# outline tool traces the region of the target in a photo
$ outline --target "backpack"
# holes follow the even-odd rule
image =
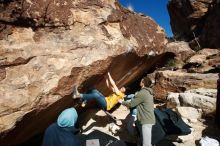
[[[191,127],[185,123],[179,115],[170,109],[166,109],[158,110],[160,109],[155,109],[155,116],[159,118],[160,123],[164,130],[167,135],[173,134],[182,135],[186,135],[191,133],[191,129],[190,129]]]

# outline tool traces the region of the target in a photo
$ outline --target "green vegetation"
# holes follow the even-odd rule
[[[169,58],[166,62],[165,66],[168,67],[176,67],[176,62],[178,61],[174,58]]]

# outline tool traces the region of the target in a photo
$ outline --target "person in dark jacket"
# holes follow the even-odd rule
[[[46,130],[43,141],[43,146],[78,146],[80,145],[80,141],[77,138],[75,134],[75,132],[76,134],[79,130],[74,127],[75,124],[77,120],[78,116],[77,112],[76,112],[75,108],[69,108],[65,110],[59,115],[59,116],[56,122],[50,125]]]
[[[218,127],[220,128],[220,71],[218,74],[219,79],[217,81],[217,94],[216,109],[216,116],[215,121]]]
[[[146,77],[142,79],[140,83],[141,89],[135,96],[134,99],[129,102],[122,101],[124,102],[121,103],[129,108],[137,107],[137,120],[140,125],[141,125],[141,129],[142,133],[141,132],[143,146],[151,146],[151,139],[152,131],[152,127],[155,123],[154,107],[153,98],[153,93],[151,88],[150,88],[152,84],[151,80],[147,77]]]

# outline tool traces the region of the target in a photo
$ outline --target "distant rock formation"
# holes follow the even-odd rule
[[[219,72],[218,71],[220,67],[220,50],[214,49],[203,49],[199,51],[194,55],[189,58],[188,59],[183,67],[183,68],[187,69],[188,72],[200,73],[217,72]]]
[[[184,62],[185,61],[191,56],[196,53],[194,52],[196,51],[194,51],[190,48],[188,43],[183,41],[177,41],[169,43],[167,45],[167,51],[170,52],[174,53],[176,55],[176,59]]]
[[[81,85],[79,90],[84,91],[90,86],[95,86],[105,94],[109,93],[103,85],[105,84],[103,76],[107,71],[111,72],[119,87],[127,84],[139,77],[157,61],[157,56],[148,63],[149,55],[162,55],[166,52],[165,47],[167,42],[164,31],[150,18],[130,11],[120,6],[116,0],[74,0],[18,0],[16,1],[0,1],[0,8],[0,98],[0,145],[5,146],[21,143],[36,134],[42,132],[50,123],[56,119],[58,113],[65,108],[75,104],[70,95],[72,94],[74,85]]]
[[[183,92],[187,90],[201,88],[215,89],[216,88],[216,84],[217,78],[218,78],[216,73],[203,74],[195,73],[188,73],[180,71],[173,71],[168,70],[164,71],[159,71],[154,73],[150,75],[153,80],[155,80],[155,84],[153,88],[155,94],[155,98],[159,100],[166,101],[167,97],[169,92],[175,92],[179,93]]]
[[[218,0],[171,0],[168,4],[168,9],[171,20],[171,24],[172,30],[176,39],[179,40],[184,40],[190,42],[191,47],[194,49],[198,49],[198,45],[196,41],[195,42],[195,37],[198,38],[198,41],[201,46],[201,47],[214,48],[220,48],[220,33],[218,27],[220,24],[220,15],[219,11],[220,7],[220,1]]]
[[[174,53],[176,57],[170,60],[164,64],[164,67],[156,69],[153,73],[147,75],[156,83],[153,88],[155,93],[155,98],[161,100],[166,101],[167,96],[169,92],[183,92],[187,90],[201,88],[216,89],[216,84],[218,77],[217,73],[219,72],[220,66],[220,50],[216,49],[210,49],[206,48],[201,50],[197,52],[192,51],[189,47],[186,42],[181,42],[175,41],[177,42],[167,43],[167,51]]]
[[[201,36],[199,36],[199,40],[200,40],[203,47],[216,48],[220,48],[220,32],[219,28],[220,22],[220,11],[219,13],[220,6],[220,2],[219,0],[215,0],[215,2],[211,5],[210,6],[209,15],[208,13],[207,19],[204,26],[203,30],[201,34]]]

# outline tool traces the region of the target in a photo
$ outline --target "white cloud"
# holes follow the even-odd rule
[[[127,8],[131,11],[134,11],[134,8],[132,4],[128,4]]]

